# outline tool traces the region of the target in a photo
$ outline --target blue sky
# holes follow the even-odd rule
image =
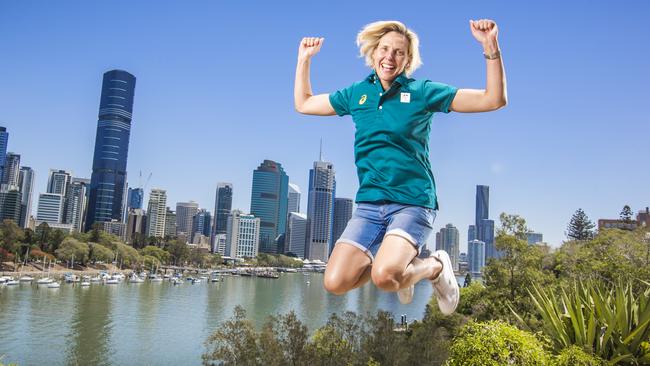
[[[560,244],[572,213],[582,207],[592,220],[617,217],[625,203],[637,211],[650,205],[648,154],[650,130],[646,108],[650,99],[650,30],[647,26],[648,1],[559,1],[533,2],[479,1],[448,2],[416,1],[410,3],[330,1],[318,6],[308,2],[140,1],[0,1],[0,122],[10,133],[8,150],[21,154],[21,164],[36,169],[35,193],[44,192],[49,168],[66,169],[81,177],[90,177],[102,77],[103,72],[115,68],[125,69],[137,77],[128,166],[130,184],[137,187],[139,171],[152,176],[146,191],[156,186],[168,191],[168,205],[193,199],[212,212],[217,181],[234,183],[234,208],[249,209],[252,172],[265,158],[282,163],[291,181],[303,189],[302,207],[305,211],[308,172],[318,155],[319,139],[323,139],[324,155],[337,169],[337,196],[353,198],[358,185],[353,157],[353,125],[350,118],[302,116],[293,111],[292,90],[298,42],[304,36],[324,36],[326,42],[312,64],[312,84],[315,93],[328,93],[357,81],[369,73],[353,42],[362,25],[387,18],[401,20],[420,35],[423,65],[413,76],[469,88],[484,88],[485,66],[480,45],[470,36],[468,19],[491,18],[498,22],[508,84],[509,106],[495,113],[434,115],[431,138],[431,158],[441,206],[435,229],[453,222],[459,229],[464,250],[468,224],[473,222],[476,184],[491,186],[490,216],[496,220],[501,211],[520,215],[554,247]]]

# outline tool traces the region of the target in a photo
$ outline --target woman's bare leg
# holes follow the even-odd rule
[[[326,290],[334,294],[339,295],[343,294],[350,290],[361,286],[370,280],[371,274],[372,263],[369,256],[361,250],[353,245],[341,242],[336,244],[327,264],[324,277],[324,286]]]
[[[435,279],[442,269],[442,265],[439,261],[432,257],[424,259],[417,258],[417,251],[413,245],[406,239],[397,235],[390,234],[385,237],[375,258],[375,261],[372,267],[371,277],[376,286],[386,291],[394,292],[402,288],[408,287],[416,283],[422,279]]]

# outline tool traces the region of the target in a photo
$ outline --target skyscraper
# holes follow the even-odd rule
[[[451,259],[454,270],[458,270],[459,254],[459,231],[453,224],[449,223],[436,234],[436,250],[442,250],[446,251],[449,255]]]
[[[136,78],[128,72],[120,70],[111,70],[104,74],[98,118],[98,122],[89,195],[88,211],[86,223],[86,230],[90,229],[95,222],[102,222],[123,219],[124,196],[126,189],[126,173],[128,150],[132,117],[134,94]]]
[[[146,235],[156,237],[165,237],[165,225],[167,209],[166,208],[166,191],[161,189],[152,189],[149,195],[149,199],[147,213],[147,226]]]
[[[228,218],[227,227],[225,255],[235,258],[253,258],[257,256],[260,230],[260,218],[257,218],[252,215],[247,215],[243,214],[238,210],[233,210]]]
[[[142,209],[143,207],[144,192],[143,188],[128,188],[127,206],[127,210],[130,209]]]
[[[176,232],[172,235],[184,235],[190,242],[192,238],[192,230],[193,218],[199,210],[199,204],[193,201],[187,202],[178,202],[176,205]]]
[[[28,225],[31,212],[33,191],[34,179],[34,170],[29,167],[24,166],[20,168],[19,183],[19,187],[21,194],[21,210],[19,226],[25,229]]]
[[[468,241],[468,253],[469,269],[472,274],[476,275],[480,275],[485,264],[485,243],[479,240],[474,240]]]
[[[13,187],[17,187],[19,178],[20,162],[20,155],[10,152],[6,154],[4,164],[2,179],[2,184],[8,185]]]
[[[65,197],[67,189],[72,177],[72,173],[64,170],[51,169],[48,178],[47,193],[51,193],[60,194]]]
[[[476,190],[476,208],[475,217],[476,239],[485,243],[485,250],[486,262],[488,258],[499,256],[494,245],[494,221],[489,219],[489,186],[481,185],[477,185]]]
[[[141,235],[146,234],[146,225],[147,219],[145,213],[143,209],[131,209],[129,212],[127,221],[126,242],[133,245],[135,241],[139,239],[136,235]]]
[[[468,242],[476,239],[477,237],[476,230],[476,226],[474,225],[469,225],[468,232]]]
[[[286,228],[288,197],[288,186],[289,178],[284,171],[280,163],[270,160],[264,160],[260,166],[253,173],[253,177],[250,214],[260,219],[260,235],[259,252],[268,253],[279,253],[283,252],[283,248],[278,248],[276,242],[276,238],[286,232]]]
[[[212,237],[211,236],[211,213],[204,209],[199,209],[192,219],[192,242],[194,243],[198,242],[197,241],[194,236],[202,235],[208,238]]]
[[[176,217],[176,212],[172,210],[168,207],[166,207],[165,212],[164,233],[164,237],[172,237],[177,236]],[[187,241],[187,236],[184,232],[181,239]]]
[[[306,215],[298,212],[292,212],[289,214],[288,227],[286,237],[286,242],[285,253],[292,253],[300,258],[305,258],[305,252],[307,233],[307,225],[308,221]]]
[[[3,171],[4,169],[6,156],[7,152],[8,144],[8,139],[9,135],[5,127],[0,127],[0,180],[4,175]]]
[[[217,184],[215,199],[215,204],[213,228],[213,234],[226,234],[228,217],[232,208],[233,184],[221,182]]]
[[[60,224],[62,216],[63,210],[63,197],[61,194],[51,193],[41,193],[39,197],[37,212],[37,221],[44,221],[50,224]]]
[[[90,183],[89,179],[73,177],[67,186],[66,193],[64,199],[64,210],[62,223],[72,225],[72,231],[82,232],[84,227],[83,222],[86,218],[85,214],[87,206],[87,201],[88,187]]]
[[[287,211],[290,215],[291,212],[300,212],[300,197],[301,193],[298,185],[292,183],[289,183],[288,192],[288,204]]]
[[[333,247],[336,242],[340,237],[344,230],[349,220],[351,219],[353,210],[353,200],[348,198],[335,198],[334,213],[333,236],[331,243],[330,250],[330,254],[333,249]]]
[[[305,256],[311,260],[320,260],[326,262],[329,257],[329,249],[332,243],[335,189],[335,171],[332,163],[324,161],[315,161],[310,173],[308,192],[308,211],[307,216],[309,221],[308,226],[308,237]]]
[[[0,188],[0,221],[7,219],[12,220],[18,225],[20,221],[21,207],[21,193],[19,189],[18,185],[11,185],[3,184]]]

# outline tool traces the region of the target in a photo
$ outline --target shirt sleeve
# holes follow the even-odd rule
[[[329,100],[331,105],[337,114],[337,115],[342,116],[350,114],[350,101],[351,99],[353,86],[349,86],[349,87],[342,89],[336,91],[336,92],[329,94]]]
[[[423,91],[427,109],[431,112],[439,112],[448,113],[450,112],[449,107],[455,96],[458,89],[456,87],[441,83],[426,80],[423,85]]]

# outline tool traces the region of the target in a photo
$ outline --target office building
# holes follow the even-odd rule
[[[171,235],[183,235],[191,240],[192,236],[192,228],[193,218],[198,211],[199,207],[198,203],[191,201],[187,202],[178,202],[176,205],[176,232]]]
[[[332,242],[330,249],[330,254],[333,249],[333,247],[336,242],[340,237],[344,230],[349,220],[351,219],[353,211],[353,200],[348,198],[335,198],[334,213],[333,235]]]
[[[260,166],[253,173],[253,177],[251,199],[250,214],[260,219],[260,236],[259,251],[265,253],[282,253],[284,248],[278,248],[277,241],[278,236],[284,235],[286,230],[287,211],[288,199],[288,186],[289,178],[282,167],[281,164],[271,160],[264,160]]]
[[[313,169],[310,170],[310,174],[308,192],[308,208],[307,217],[309,221],[308,226],[308,236],[305,256],[310,260],[320,260],[324,262],[328,260],[330,252],[330,248],[333,243],[334,202],[336,185],[335,178],[335,171],[332,163],[323,161],[321,156],[321,160],[314,162]]]
[[[285,243],[285,254],[292,254],[300,258],[305,258],[305,252],[308,224],[307,216],[304,214],[296,212],[292,212],[289,214],[288,227]]]
[[[242,214],[240,210],[233,210],[227,221],[227,226],[225,255],[234,258],[255,258],[258,253],[258,247],[260,231],[260,226],[261,220],[251,215]]]
[[[98,121],[92,169],[86,224],[86,230],[90,229],[95,222],[109,222],[113,220],[122,221],[125,203],[126,183],[126,172],[136,78],[128,72],[120,70],[112,70],[104,73],[98,117]]]
[[[165,226],[167,209],[166,206],[166,191],[161,189],[152,189],[149,195],[149,199],[147,213],[147,228],[146,233],[148,237],[157,237],[164,238],[165,234]]]

